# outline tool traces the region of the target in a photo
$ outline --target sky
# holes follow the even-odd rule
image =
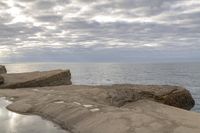
[[[0,63],[9,62],[13,63],[16,62],[75,62],[149,62],[154,61],[163,62],[194,61],[200,61],[200,0],[0,0]]]

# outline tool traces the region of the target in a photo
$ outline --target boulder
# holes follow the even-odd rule
[[[0,74],[4,74],[8,72],[7,71],[5,67],[6,66],[0,65]]]
[[[195,105],[195,102],[191,95],[189,91],[184,88],[179,86],[159,85],[130,85],[126,84],[128,85],[121,85],[103,86],[99,86],[105,89],[108,89],[108,93],[109,95],[108,99],[110,99],[110,104],[120,107],[120,106],[124,106],[126,103],[133,102],[143,99],[147,99],[162,103],[172,106],[184,109],[189,110]]]
[[[0,74],[0,85],[4,83],[4,79]]]
[[[53,71],[36,72],[20,73],[6,74],[2,74],[2,76],[4,79],[4,84],[0,85],[0,88],[13,88],[11,89],[18,88],[36,87],[52,86],[65,85],[71,85],[71,74],[69,70],[51,70]]]

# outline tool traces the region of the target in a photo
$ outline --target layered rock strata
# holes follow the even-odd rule
[[[0,85],[0,88],[14,88],[12,89],[18,88],[35,87],[53,86],[64,85],[70,85],[72,84],[71,79],[71,74],[69,70],[51,70],[53,71],[35,72],[21,73],[5,74],[1,74],[1,75],[4,79],[4,84]]]

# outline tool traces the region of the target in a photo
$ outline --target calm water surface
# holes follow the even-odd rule
[[[148,63],[142,64],[128,64],[106,63],[34,63],[30,64],[26,63],[27,64],[5,64],[9,72],[24,72],[41,70],[60,69],[70,69],[72,74],[72,78],[73,84],[85,84],[89,85],[94,84],[115,84],[120,83],[143,84],[159,84],[178,85],[183,86],[190,90],[196,102],[196,104],[193,110],[199,112],[200,112],[200,63],[165,63],[161,64],[161,63],[152,64]]]
[[[6,107],[8,105],[11,103],[3,98],[0,98],[0,133],[68,133],[68,132],[63,130],[56,126],[52,123],[43,119],[40,117],[39,116],[25,115],[18,114],[7,110]]]

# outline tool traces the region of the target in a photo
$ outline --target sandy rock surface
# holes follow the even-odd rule
[[[71,74],[69,70],[54,70],[50,71],[38,72],[18,73],[8,74],[4,74],[0,75],[4,78],[4,84],[0,85],[0,88],[18,88],[35,87],[53,86],[62,85],[70,85],[71,83]]]
[[[37,114],[58,124],[65,129],[72,133],[190,133],[200,133],[200,114],[181,109],[182,108],[187,109],[191,108],[194,102],[189,92],[183,88],[174,86],[155,86],[133,85],[124,85],[100,86],[66,85],[68,86],[43,87],[41,88],[8,89],[0,89],[0,96],[4,96],[14,101],[7,108],[10,110],[21,113],[30,114]],[[174,96],[180,97],[186,95],[183,99],[174,98]],[[181,108],[176,108],[172,106],[180,107]],[[187,105],[183,103],[188,102]]]

